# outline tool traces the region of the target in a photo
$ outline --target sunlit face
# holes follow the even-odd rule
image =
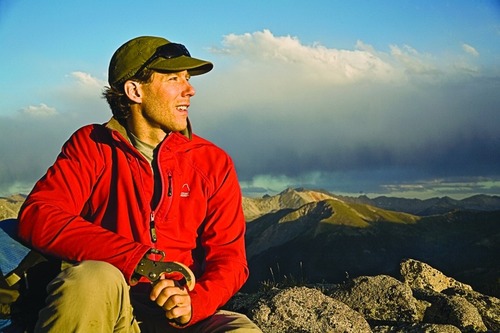
[[[190,103],[190,98],[196,93],[189,81],[190,75],[185,69],[184,71],[173,73],[161,73],[155,72],[152,77],[152,82],[141,84],[142,98],[140,105],[141,112],[139,116],[143,118],[143,130],[161,130],[166,133],[171,131],[175,132],[184,130],[187,126],[188,110]]]

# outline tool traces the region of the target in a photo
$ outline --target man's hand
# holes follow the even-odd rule
[[[190,321],[192,313],[191,304],[191,299],[186,288],[177,286],[174,280],[166,279],[160,279],[153,287],[150,296],[151,300],[164,309],[167,318],[177,324],[181,326],[186,324]]]

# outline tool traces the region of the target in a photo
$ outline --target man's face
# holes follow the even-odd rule
[[[189,82],[190,76],[187,71],[172,73],[161,73],[155,72],[152,77],[152,81],[141,85],[142,92],[141,115],[144,119],[145,130],[154,130],[161,129],[166,133],[171,131],[176,132],[186,129],[187,125],[188,110],[190,103],[190,98],[195,94],[195,90]]]

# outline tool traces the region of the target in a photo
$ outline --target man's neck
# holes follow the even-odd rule
[[[155,147],[164,140],[168,133],[163,130],[159,128],[153,128],[149,127],[137,122],[134,122],[130,117],[127,121],[127,130],[133,134],[136,138],[142,142],[151,146]]]
[[[138,138],[131,132],[129,132],[129,139],[130,141],[133,145],[149,162],[151,165],[154,158],[154,152],[156,147],[148,144],[144,142]]]

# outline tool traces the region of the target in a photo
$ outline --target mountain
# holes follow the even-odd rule
[[[265,214],[278,211],[284,209],[295,209],[300,207],[307,203],[314,202],[326,199],[335,199],[333,195],[316,191],[308,191],[300,189],[295,190],[290,188],[278,194],[280,195],[272,196],[266,195],[261,198],[253,198],[243,197],[243,208],[247,222]]]
[[[455,210],[463,210],[486,211],[500,210],[500,196],[476,195],[461,200],[457,200],[447,197],[424,199],[426,200],[416,199],[398,198],[382,196],[371,199],[365,196],[361,196],[357,198],[345,198],[347,201],[368,204],[385,209],[405,212],[421,216],[425,216],[439,214],[443,214]]]
[[[251,257],[271,248],[293,241],[299,238],[303,240],[312,240],[325,235],[329,238],[333,227],[338,226],[360,231],[370,233],[370,227],[375,223],[383,221],[390,221],[395,223],[410,224],[416,223],[420,217],[404,213],[389,211],[362,204],[351,204],[335,198],[329,198],[308,202],[297,208],[284,208],[267,214],[247,223],[247,255]],[[292,200],[293,206],[299,201]],[[314,198],[313,194],[306,198]],[[316,197],[323,198],[321,195]],[[286,196],[291,193],[287,192]]]
[[[421,216],[384,209],[322,192],[288,189],[280,194],[252,200],[246,199],[244,206],[248,222],[246,235],[247,251],[251,275],[245,287],[247,291],[255,290],[263,280],[277,282],[289,279],[322,282],[339,283],[349,276],[393,274],[397,271],[399,263],[406,258],[421,260],[475,287],[480,291],[492,294],[500,292],[500,256],[500,211],[461,210],[456,208],[442,215]]]
[[[376,197],[372,199],[364,195],[357,197],[349,197],[336,195],[323,190],[309,190],[301,188],[295,189],[288,188],[279,194],[274,196],[267,195],[261,198],[243,198],[243,205],[247,221],[250,221],[264,214],[287,208],[298,208],[303,204],[328,198],[333,199],[338,199],[348,203],[364,204],[388,210],[402,212],[420,216],[426,216],[451,212],[457,210],[489,211],[500,210],[500,196],[476,195],[461,200],[457,200],[447,197],[437,197],[426,199],[413,199],[382,196]]]
[[[0,221],[5,219],[17,217],[18,212],[20,208],[26,197],[26,196],[20,194],[16,194],[8,197],[0,197]]]

